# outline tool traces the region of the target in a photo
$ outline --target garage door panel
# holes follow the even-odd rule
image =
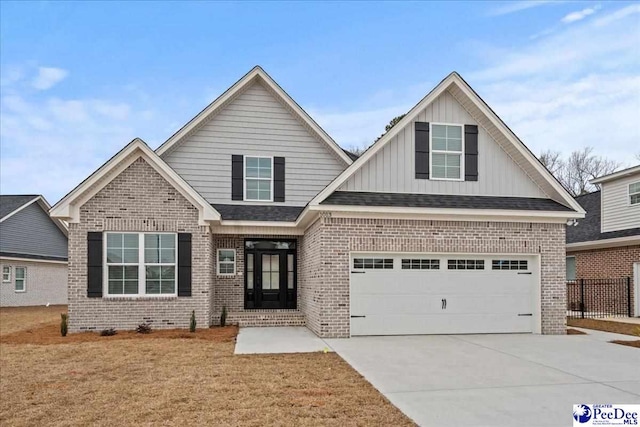
[[[351,335],[439,334],[468,333],[532,332],[534,316],[534,289],[537,289],[536,258],[465,254],[447,256],[430,254],[414,255],[412,259],[438,259],[440,268],[402,269],[402,261],[408,255],[384,254],[375,257],[394,258],[393,269],[367,269],[351,275],[350,309],[353,317]],[[480,259],[484,261],[484,269],[472,270],[448,270],[447,259]],[[528,270],[492,270],[492,262],[496,259],[528,260]]]
[[[384,316],[372,315],[362,319],[358,318],[352,319],[352,335],[405,335],[428,334],[463,334],[486,333],[525,333],[531,331],[530,317],[522,316],[509,316],[498,314],[467,314],[455,316],[427,314],[423,315],[406,315]]]

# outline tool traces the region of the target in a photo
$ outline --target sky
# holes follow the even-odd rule
[[[0,7],[0,194],[44,194],[50,203],[55,203],[135,137],[141,137],[154,149],[254,66],[259,64],[344,148],[368,146],[382,131],[391,118],[406,112],[450,72],[457,70],[536,155],[549,148],[565,154],[590,145],[596,153],[621,162],[624,167],[633,165],[640,148],[640,2],[565,2],[561,1],[471,2],[157,2],[1,2]]]

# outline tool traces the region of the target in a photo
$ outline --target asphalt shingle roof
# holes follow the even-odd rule
[[[283,221],[281,222],[295,221],[305,207],[283,206],[244,205],[211,204],[221,215],[223,220],[235,220],[258,221]]]
[[[640,228],[636,228],[609,232],[601,233],[601,191],[595,192],[576,197],[575,200],[583,207],[586,212],[585,218],[578,220],[578,226],[567,227],[566,243],[575,243],[631,236],[640,235]]]
[[[548,211],[571,211],[571,209],[550,199],[513,197],[476,196],[460,195],[390,193],[356,192],[336,191],[321,203],[332,205],[369,206],[406,207],[486,209],[523,210]]]
[[[0,195],[0,218],[2,218],[14,211],[35,198],[39,195]]]

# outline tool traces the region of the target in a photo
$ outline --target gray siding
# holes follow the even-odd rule
[[[241,204],[246,202],[231,200],[231,155],[281,156],[286,158],[285,189],[285,203],[272,203],[276,205],[304,206],[348,166],[322,141],[314,137],[261,83],[254,83],[198,130],[161,157],[210,203]]]
[[[67,257],[67,238],[38,203],[34,202],[19,212],[0,223],[0,252],[4,252],[61,257]]]
[[[412,122],[406,127],[341,186],[339,190],[352,191],[446,194],[482,195],[497,196],[548,197],[481,126],[479,126],[478,147],[479,151],[478,162],[479,177],[477,182],[442,181],[415,179],[414,154],[415,145],[414,136],[414,126]],[[478,124],[449,92],[445,92],[420,113],[416,121],[464,124]]]
[[[602,216],[601,222],[602,226],[602,232],[614,231],[640,227],[640,205],[629,205],[628,187],[630,183],[640,182],[640,173],[636,175],[619,179],[601,184],[602,188],[601,198]]]

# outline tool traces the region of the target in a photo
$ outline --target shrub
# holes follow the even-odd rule
[[[196,330],[196,322],[195,311],[192,311],[190,322],[190,326],[189,328],[190,332],[195,332]]]
[[[100,336],[112,336],[117,334],[117,331],[114,329],[116,328],[110,328],[100,331]]]
[[[146,323],[140,323],[136,329],[136,332],[142,334],[147,334],[151,333],[152,329],[150,325]]]
[[[64,313],[61,314],[61,319],[60,328],[61,336],[64,337],[67,335],[68,329],[68,315]]]
[[[226,306],[223,306],[221,315],[220,320],[220,326],[223,327],[226,325],[227,311],[227,310]]]

